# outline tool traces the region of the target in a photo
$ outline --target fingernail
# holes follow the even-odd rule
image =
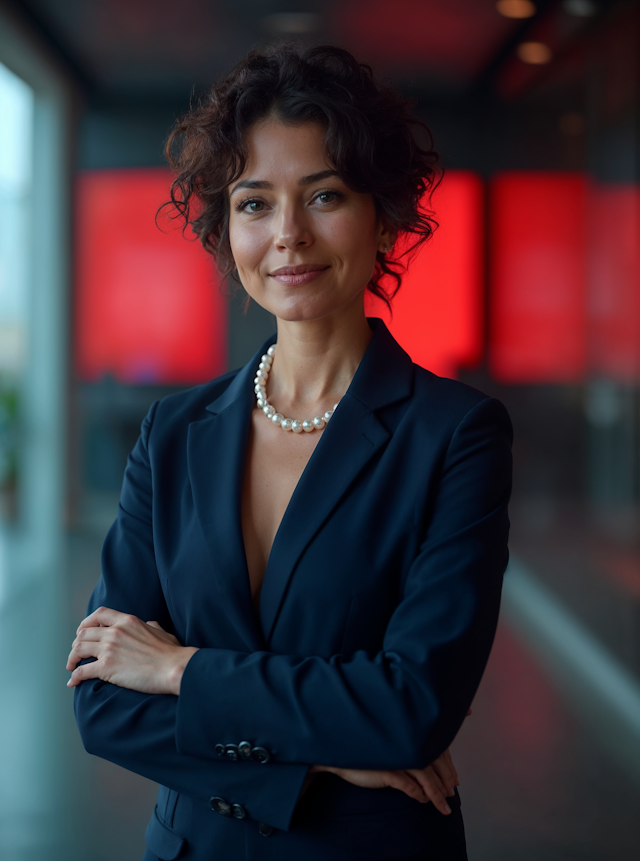
[[[68,687],[71,686],[71,680],[70,678],[66,684]]]
[[[447,814],[449,814],[452,812],[451,809],[448,804],[445,803],[445,809]]]

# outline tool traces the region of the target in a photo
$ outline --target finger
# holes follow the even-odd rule
[[[74,670],[76,666],[82,659],[92,657],[98,657],[100,646],[99,642],[88,641],[79,643],[72,650],[69,655],[66,666],[66,669],[70,671]]]
[[[422,803],[428,802],[429,798],[425,795],[422,785],[412,777],[409,772],[401,770],[388,772],[388,786],[398,789],[406,794]]]
[[[455,793],[456,782],[452,772],[450,770],[443,767],[442,763],[433,763],[432,766],[434,772],[443,788],[444,795],[451,798]]]
[[[452,812],[445,798],[445,788],[435,772],[429,766],[425,769],[417,770],[411,770],[411,774],[419,781],[425,795],[443,815],[448,815]]]
[[[72,645],[80,641],[98,641],[104,638],[107,632],[107,626],[102,626],[100,627],[89,627],[80,629]]]
[[[430,787],[434,787],[438,793],[440,793],[444,798],[447,794],[447,789],[439,774],[432,766],[429,766],[424,769],[412,770],[410,773],[415,776],[415,779],[419,781],[424,790],[425,782]]]
[[[72,673],[70,678],[67,683],[67,687],[75,687],[82,681],[93,678],[100,678],[100,669],[98,660],[93,662],[88,663],[76,668]]]
[[[459,785],[459,779],[453,763],[449,749],[448,749],[431,765],[438,775],[447,789],[447,795],[453,795],[455,786]]]
[[[170,642],[175,645],[180,645],[179,641],[174,635],[167,632],[158,622],[154,621],[148,621],[146,624],[162,633],[164,636],[164,640]]]
[[[455,785],[455,779],[453,766],[448,748],[430,765],[447,789],[447,792],[452,792]]]
[[[127,614],[104,607],[99,607],[82,621],[78,627],[78,631],[86,627],[105,626],[110,626],[120,622],[124,622],[127,618]]]
[[[446,758],[452,774],[454,781],[454,786],[460,785],[460,780],[456,769],[449,749],[447,749],[444,755]]]

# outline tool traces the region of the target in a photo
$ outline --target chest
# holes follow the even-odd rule
[[[264,574],[276,534],[294,491],[321,436],[320,432],[297,434],[287,432],[267,421],[261,411],[255,409],[252,414],[242,491],[241,508],[242,531],[253,602],[257,612]]]

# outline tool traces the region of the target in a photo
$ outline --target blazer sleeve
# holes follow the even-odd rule
[[[422,543],[405,580],[402,597],[389,622],[379,654],[358,651],[347,659],[337,654],[329,659],[257,652],[249,654],[217,649],[200,649],[186,666],[177,705],[177,745],[182,754],[213,756],[214,742],[222,736],[257,738],[280,762],[306,762],[346,768],[389,769],[421,768],[431,763],[450,745],[465,718],[487,663],[497,624],[503,575],[508,559],[508,502],[511,490],[511,422],[501,402],[487,397],[469,410],[455,430],[448,446],[433,506],[426,518]]]
[[[100,680],[85,680],[75,690],[75,713],[82,740],[87,751],[207,804],[211,796],[221,796],[244,806],[250,816],[284,830],[288,830],[308,767],[298,764],[211,761],[209,751],[184,753],[178,750],[176,739],[177,696],[150,695],[122,688]],[[102,605],[149,620],[154,619],[171,632],[173,627],[158,577],[154,553],[152,522],[152,482],[148,451],[148,440],[157,406],[156,401],[143,422],[141,435],[128,460],[117,517],[105,540],[102,553],[102,574],[88,605],[89,613]]]

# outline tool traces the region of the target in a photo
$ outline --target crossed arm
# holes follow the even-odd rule
[[[73,688],[85,680],[98,679],[122,687],[148,694],[179,696],[182,677],[187,664],[198,648],[181,646],[177,638],[167,632],[155,621],[144,622],[137,617],[101,606],[82,621],[78,629],[66,666],[73,673],[67,684]],[[459,780],[448,749],[430,765],[422,769],[378,770],[358,769],[342,769],[326,765],[312,765],[303,785],[301,795],[306,791],[315,773],[326,771],[333,773],[350,783],[367,788],[393,787],[422,803],[432,802],[442,814],[447,815],[452,812],[445,798],[452,796]],[[95,659],[91,662],[78,665],[80,660]]]

